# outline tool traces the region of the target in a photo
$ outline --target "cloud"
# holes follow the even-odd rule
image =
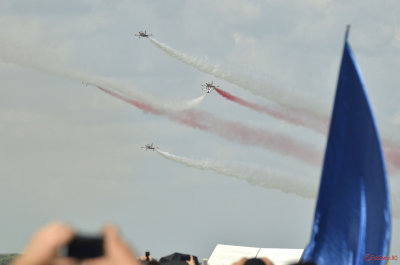
[[[233,37],[235,44],[236,45],[242,44],[249,45],[255,44],[256,40],[256,39],[251,37],[247,37],[239,33],[235,33],[234,32]]]
[[[34,113],[29,111],[23,110],[13,110],[7,109],[5,110],[0,110],[0,122],[3,124],[9,122],[17,122],[15,123],[24,122],[34,122],[43,121],[50,118],[52,116],[44,113]]]
[[[393,40],[393,44],[396,48],[400,48],[400,26],[399,26],[395,29],[394,34]]]
[[[393,124],[396,125],[400,125],[400,113],[398,114],[397,114],[393,121]]]
[[[48,0],[41,0],[39,5],[38,1],[30,0],[15,0],[11,1],[7,0],[4,0],[0,6],[3,5],[2,11],[13,14],[31,15],[40,16],[54,16],[73,15],[86,14],[90,9],[89,5],[85,4],[85,2],[80,0],[76,0],[68,1],[68,3]]]
[[[253,1],[245,0],[246,1],[236,0],[223,0],[221,1],[209,1],[212,6],[219,12],[224,15],[229,15],[233,18],[234,17],[241,19],[253,19],[258,18],[262,15],[262,11],[260,5],[259,5]]]

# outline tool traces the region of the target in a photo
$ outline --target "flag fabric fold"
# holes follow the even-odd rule
[[[314,261],[317,265],[334,264],[348,265],[353,264],[386,264],[389,254],[391,226],[390,197],[384,161],[378,134],[361,75],[347,39],[348,33],[347,30],[335,98],[321,179],[319,193],[315,213],[311,239],[302,256],[302,261]]]

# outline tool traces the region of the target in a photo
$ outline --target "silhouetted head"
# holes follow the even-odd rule
[[[246,265],[266,265],[264,261],[260,259],[256,258],[250,258],[252,259],[247,259],[247,261],[243,264]]]

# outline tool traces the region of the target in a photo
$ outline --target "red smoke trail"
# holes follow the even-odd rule
[[[214,89],[223,97],[229,100],[259,112],[266,113],[278,119],[286,121],[291,123],[297,125],[313,129],[319,133],[326,134],[328,126],[328,121],[324,119],[309,114],[303,113],[299,110],[296,110],[289,107],[284,108],[278,105],[272,106],[261,105],[254,103],[249,102],[233,95],[225,91],[218,88]]]
[[[151,113],[155,115],[160,115],[168,117],[170,119],[190,127],[213,133],[227,139],[245,144],[260,146],[277,151],[280,153],[292,156],[312,164],[319,164],[322,156],[316,151],[299,144],[292,139],[281,135],[275,135],[264,130],[247,127],[241,124],[218,119],[210,113],[190,110],[175,112],[161,111],[149,105],[121,95],[117,93],[98,86],[99,89],[112,96],[131,104],[147,113]],[[400,172],[400,152],[396,149],[385,145],[384,150],[385,158],[388,163],[387,168],[389,173]],[[218,89],[227,96],[235,97],[222,90]]]
[[[214,89],[223,97],[229,100],[259,112],[266,113],[278,119],[284,120],[293,124],[302,126],[310,128],[322,134],[326,134],[328,127],[328,121],[317,117],[307,116],[302,113],[297,112],[289,107],[284,108],[277,105],[273,107],[261,105],[254,103],[249,102],[233,95],[225,91],[218,88]],[[400,171],[400,151],[385,144],[384,147],[384,151],[385,157],[388,163],[387,167],[389,172]]]
[[[218,135],[226,139],[244,144],[258,146],[273,150],[285,155],[290,156],[311,164],[320,165],[322,161],[322,152],[316,150],[308,145],[298,143],[293,139],[276,133],[272,133],[261,129],[251,128],[239,123],[223,120],[216,117],[212,114],[204,111],[186,110],[178,112],[164,111],[148,104],[136,101],[104,88],[98,87],[101,90],[115,97],[133,105],[138,108],[150,113],[167,117],[171,120],[182,124]]]
[[[387,167],[389,168],[387,168],[390,173],[395,171],[398,172],[400,171],[400,152],[397,150],[393,148],[389,147],[384,147],[384,155],[387,161],[390,162],[388,166]]]
[[[143,111],[151,113],[157,115],[161,115],[161,112],[152,108],[151,106],[143,103],[141,103],[130,98],[125,97],[117,93],[99,86],[95,86],[104,92],[112,96],[122,100],[135,106],[138,108],[143,110]]]

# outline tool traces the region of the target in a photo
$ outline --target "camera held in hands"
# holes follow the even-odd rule
[[[104,239],[102,235],[96,236],[92,236],[76,235],[70,242],[61,249],[61,255],[74,258],[79,260],[95,258],[100,257],[104,255]]]

